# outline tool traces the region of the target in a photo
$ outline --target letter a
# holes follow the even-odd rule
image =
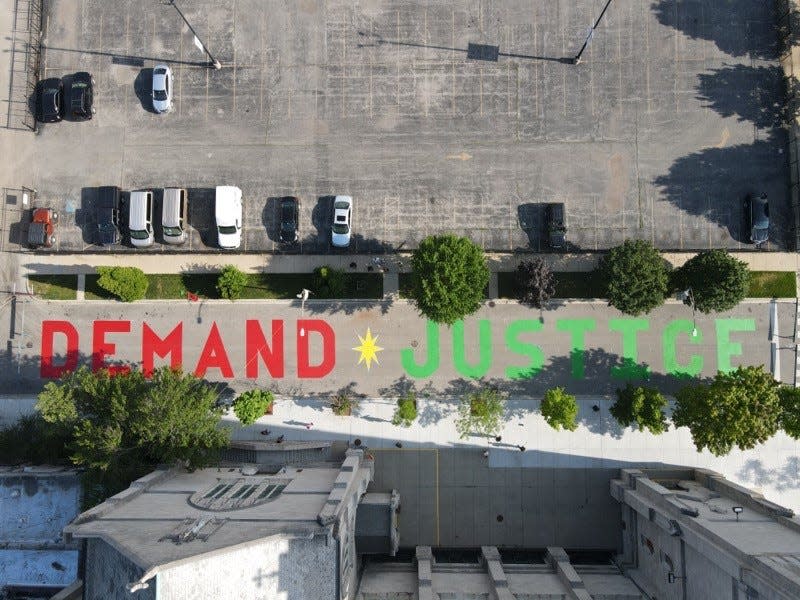
[[[208,368],[216,368],[220,369],[222,376],[227,379],[233,378],[233,371],[225,349],[224,343],[220,335],[216,322],[213,322],[210,332],[202,351],[194,373],[198,377],[203,377]]]

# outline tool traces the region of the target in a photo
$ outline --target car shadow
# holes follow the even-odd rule
[[[281,244],[279,228],[280,228],[280,218],[279,214],[281,197],[279,196],[268,197],[262,210],[261,221],[269,240],[273,241],[276,245],[289,246],[289,244]]]
[[[140,70],[134,82],[134,91],[142,107],[145,111],[155,114],[159,114],[153,108],[151,93],[152,95],[153,68],[145,68]]]

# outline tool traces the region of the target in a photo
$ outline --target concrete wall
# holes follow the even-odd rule
[[[141,578],[143,571],[120,554],[111,546],[99,538],[92,538],[87,540],[86,549],[86,571],[84,587],[84,600],[132,600],[156,600],[156,595],[154,581],[150,582],[150,587],[137,592],[135,596],[128,593],[126,585]]]
[[[310,539],[296,539],[274,538],[261,543],[204,559],[200,558],[187,564],[169,569],[157,575],[158,600],[178,600],[208,598],[216,600],[300,600],[308,599],[323,600],[336,600],[336,558],[337,544],[333,542],[327,546],[325,537],[317,537]]]
[[[638,568],[628,573],[649,595],[656,597],[660,600],[683,600],[682,588],[683,580],[678,580],[670,585],[667,580],[667,575],[670,570],[666,556],[672,561],[674,573],[678,576],[682,575],[680,539],[672,536],[637,513],[637,527],[638,535],[635,540],[638,559]],[[717,600],[724,600],[730,596],[730,584],[728,584],[727,594],[706,596]],[[652,552],[650,546],[647,541],[652,545]]]

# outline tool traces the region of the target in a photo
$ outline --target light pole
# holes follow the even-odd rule
[[[696,326],[696,307],[695,300],[693,294],[693,289],[690,287],[685,290],[682,293],[683,300],[685,304],[691,305],[692,309],[693,323],[692,337],[696,337],[698,333]]]
[[[295,296],[301,300],[301,318],[304,317],[304,306],[306,301],[311,293],[308,289],[304,288]],[[302,338],[305,334],[304,328],[300,328],[300,335]]]
[[[610,5],[612,0],[607,0],[605,5],[599,16],[590,30],[585,41],[576,56],[572,60],[572,64],[576,65],[580,63],[581,57],[589,42],[593,36],[596,29],[604,15]]]
[[[212,66],[217,70],[221,69],[221,63],[212,56],[210,52],[200,39],[196,32],[180,9],[175,3],[175,0],[170,0],[170,4],[175,7],[176,10],[190,30],[194,36],[195,45],[196,45],[208,55],[210,61],[208,66]]]

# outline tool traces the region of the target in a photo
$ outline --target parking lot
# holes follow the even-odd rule
[[[213,187],[237,184],[244,192],[243,252],[277,251],[277,198],[288,194],[300,197],[300,245],[289,250],[316,253],[330,252],[330,196],[345,193],[354,197],[353,253],[411,249],[428,234],[447,231],[469,236],[491,251],[546,250],[542,205],[549,202],[565,202],[570,249],[601,250],[630,237],[648,238],[662,249],[747,248],[742,204],[747,193],[769,193],[772,249],[785,247],[790,227],[784,131],[781,127],[783,93],[772,4],[752,1],[613,1],[578,65],[570,64],[606,0],[465,0],[367,0],[358,4],[341,0],[205,0],[176,2],[222,68],[212,69],[175,7],[159,0],[51,0],[46,3],[44,78],[86,70],[94,74],[96,115],[90,122],[41,125],[34,158],[18,184],[38,189],[38,205],[52,205],[61,213],[56,251],[119,251],[93,245],[95,189],[106,184],[127,189],[189,187],[191,236],[183,250],[214,251]],[[168,63],[174,71],[174,110],[165,116],[153,113],[148,92],[154,64]],[[467,59],[469,43],[499,45],[498,61]],[[158,242],[152,249],[131,251],[176,251]],[[23,206],[7,207],[25,220]]]

